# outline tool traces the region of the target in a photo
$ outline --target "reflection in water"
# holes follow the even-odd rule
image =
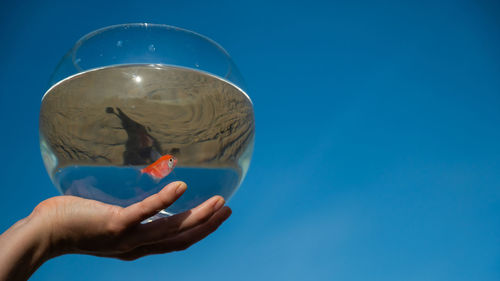
[[[123,158],[124,160],[123,165],[142,165],[154,162],[162,155],[161,150],[162,151],[160,143],[152,136],[148,132],[151,128],[147,128],[129,117],[119,108],[115,110],[119,112],[117,114],[112,107],[107,107],[106,112],[116,115],[121,121],[123,128],[126,132],[128,137],[125,143],[125,150],[123,153]]]
[[[42,100],[40,115],[40,141],[44,162],[54,184],[61,192],[125,206],[133,203],[155,192],[173,180],[183,180],[189,185],[188,190],[169,212],[173,213],[186,209],[218,193],[228,199],[236,190],[247,172],[254,143],[254,119],[253,106],[247,95],[238,88],[224,80],[198,71],[176,67],[155,65],[121,65],[87,71],[63,80],[48,91]],[[143,167],[154,163],[161,155],[173,154],[179,162],[173,172],[159,182],[154,181],[149,175],[140,172]],[[136,77],[142,77],[139,84]]]
[[[247,152],[252,150],[254,135],[254,120],[252,104],[244,92],[222,80],[197,71],[165,66],[131,65],[105,68],[82,73],[61,82],[47,92],[42,101],[40,116],[40,131],[41,141],[46,143],[45,151],[57,159],[57,167],[48,166],[48,170],[52,173],[67,166],[77,165],[92,166],[123,166],[146,165],[154,162],[159,156],[167,154],[175,155],[181,166],[216,168],[224,167],[239,170],[244,174],[249,163],[243,159],[251,157]],[[140,84],[133,79],[138,75],[143,79]]]

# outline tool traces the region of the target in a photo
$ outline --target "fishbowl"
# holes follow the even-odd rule
[[[218,194],[228,200],[238,188],[247,173],[253,151],[255,131],[253,104],[246,92],[242,76],[227,52],[217,43],[205,36],[183,29],[165,25],[139,23],[110,26],[93,32],[81,38],[62,59],[51,76],[50,87],[42,97],[39,126],[41,154],[51,181],[62,194],[82,197],[120,206],[128,206],[156,193],[169,183],[178,180],[186,182],[188,188],[182,197],[161,213],[169,215],[185,211]]]

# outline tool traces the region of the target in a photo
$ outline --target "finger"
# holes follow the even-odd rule
[[[139,223],[146,219],[151,217],[156,214],[161,210],[166,208],[174,202],[183,194],[187,187],[185,183],[181,182],[174,182],[169,184],[156,194],[152,195],[140,202],[134,204],[122,210],[120,215],[121,221],[125,228]]]
[[[116,257],[123,260],[133,260],[148,255],[166,253],[168,252],[185,250],[195,243],[201,240],[216,230],[231,214],[231,210],[229,207],[225,206],[208,219],[206,222],[191,229],[185,231],[173,237],[154,244],[145,245],[134,249],[126,253],[118,255]]]
[[[174,244],[176,245],[175,250],[184,250],[195,243],[201,240],[217,229],[232,213],[231,209],[227,205],[219,211],[215,213],[211,218],[204,223],[189,230],[185,231],[174,237],[166,243]]]
[[[146,224],[139,225],[135,228],[124,238],[123,242],[131,247],[136,247],[147,244],[151,244],[164,239],[181,232],[201,224],[206,221],[217,211],[222,208],[225,202],[221,196],[214,196],[196,207],[190,210],[170,217],[162,218]]]

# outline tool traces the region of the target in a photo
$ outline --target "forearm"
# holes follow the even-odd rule
[[[11,280],[27,280],[35,271],[38,267],[51,257],[50,251],[49,240],[44,229],[43,222],[31,217],[28,217],[19,221],[1,235],[0,236],[0,281]]]

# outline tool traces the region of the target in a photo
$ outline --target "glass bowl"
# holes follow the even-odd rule
[[[62,194],[78,196],[121,206],[127,206],[154,194],[170,182],[180,180],[187,182],[188,188],[182,197],[161,214],[169,215],[188,210],[214,195],[222,195],[227,201],[240,185],[248,170],[253,149],[255,132],[253,104],[246,92],[242,76],[227,52],[218,44],[209,38],[191,31],[166,25],[139,23],[110,26],[94,31],[81,38],[59,63],[50,79],[50,87],[42,98],[39,127],[41,153],[48,173],[53,183]]]

